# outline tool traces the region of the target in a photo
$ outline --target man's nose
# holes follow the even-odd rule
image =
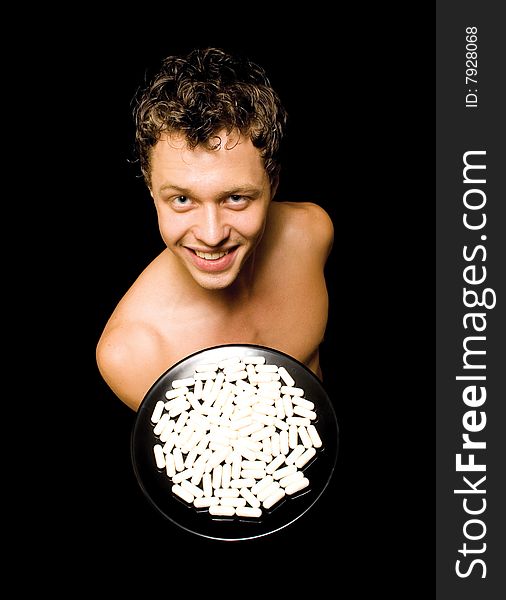
[[[213,204],[202,207],[198,225],[194,233],[197,239],[207,247],[217,247],[229,237],[230,231],[230,227],[224,223],[224,219],[219,207]]]

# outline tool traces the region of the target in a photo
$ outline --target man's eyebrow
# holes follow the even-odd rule
[[[223,197],[233,195],[245,194],[254,195],[258,195],[262,192],[262,188],[252,184],[242,184],[233,187],[227,190],[223,190],[219,195]],[[159,188],[159,193],[169,191],[176,192],[179,194],[192,197],[193,193],[190,189],[179,186],[174,184],[166,183]]]

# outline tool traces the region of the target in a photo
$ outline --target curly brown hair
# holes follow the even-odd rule
[[[243,136],[248,136],[263,158],[265,169],[272,183],[278,178],[280,145],[286,124],[286,112],[262,68],[249,60],[233,56],[217,48],[195,49],[185,57],[169,56],[163,60],[161,68],[148,85],[139,92],[135,101],[134,114],[136,129],[136,144],[141,170],[148,187],[150,187],[150,159],[151,149],[157,142],[163,132],[183,133],[190,149],[202,144],[211,149],[220,148],[221,142],[218,133],[224,130],[229,134],[233,131],[239,131]]]

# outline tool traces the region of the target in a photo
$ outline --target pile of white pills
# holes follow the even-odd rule
[[[165,470],[172,483],[172,492],[183,500],[199,509],[207,509],[212,516],[259,518],[262,514],[262,508],[269,509],[286,497],[294,494],[309,486],[309,481],[302,469],[316,454],[316,449],[322,447],[322,441],[313,423],[317,416],[312,402],[304,398],[304,389],[295,386],[295,381],[284,367],[266,363],[265,356],[230,357],[215,364],[203,364],[196,366],[191,377],[172,381],[172,389],[166,392],[166,401],[157,401],[151,419],[157,441],[154,446],[154,457],[157,468]]]

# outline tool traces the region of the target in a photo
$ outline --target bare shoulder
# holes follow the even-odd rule
[[[166,365],[160,362],[160,356],[163,356],[163,344],[155,330],[145,323],[120,321],[118,324],[106,327],[98,343],[96,353],[97,364],[103,378],[116,395],[133,410],[137,409],[144,396],[152,384],[165,369]]]
[[[159,316],[167,302],[168,291],[166,290],[168,277],[163,277],[163,267],[164,257],[160,256],[142,273],[119,302],[106,325],[98,343],[96,351],[97,365],[105,381],[118,397],[135,411],[151,385],[168,366],[161,357],[167,357],[167,350],[157,325]]]
[[[288,237],[299,244],[303,242],[306,246],[317,252],[326,260],[332,248],[334,233],[333,223],[328,214],[321,206],[310,202],[271,202],[271,212],[276,230],[285,232]]]

